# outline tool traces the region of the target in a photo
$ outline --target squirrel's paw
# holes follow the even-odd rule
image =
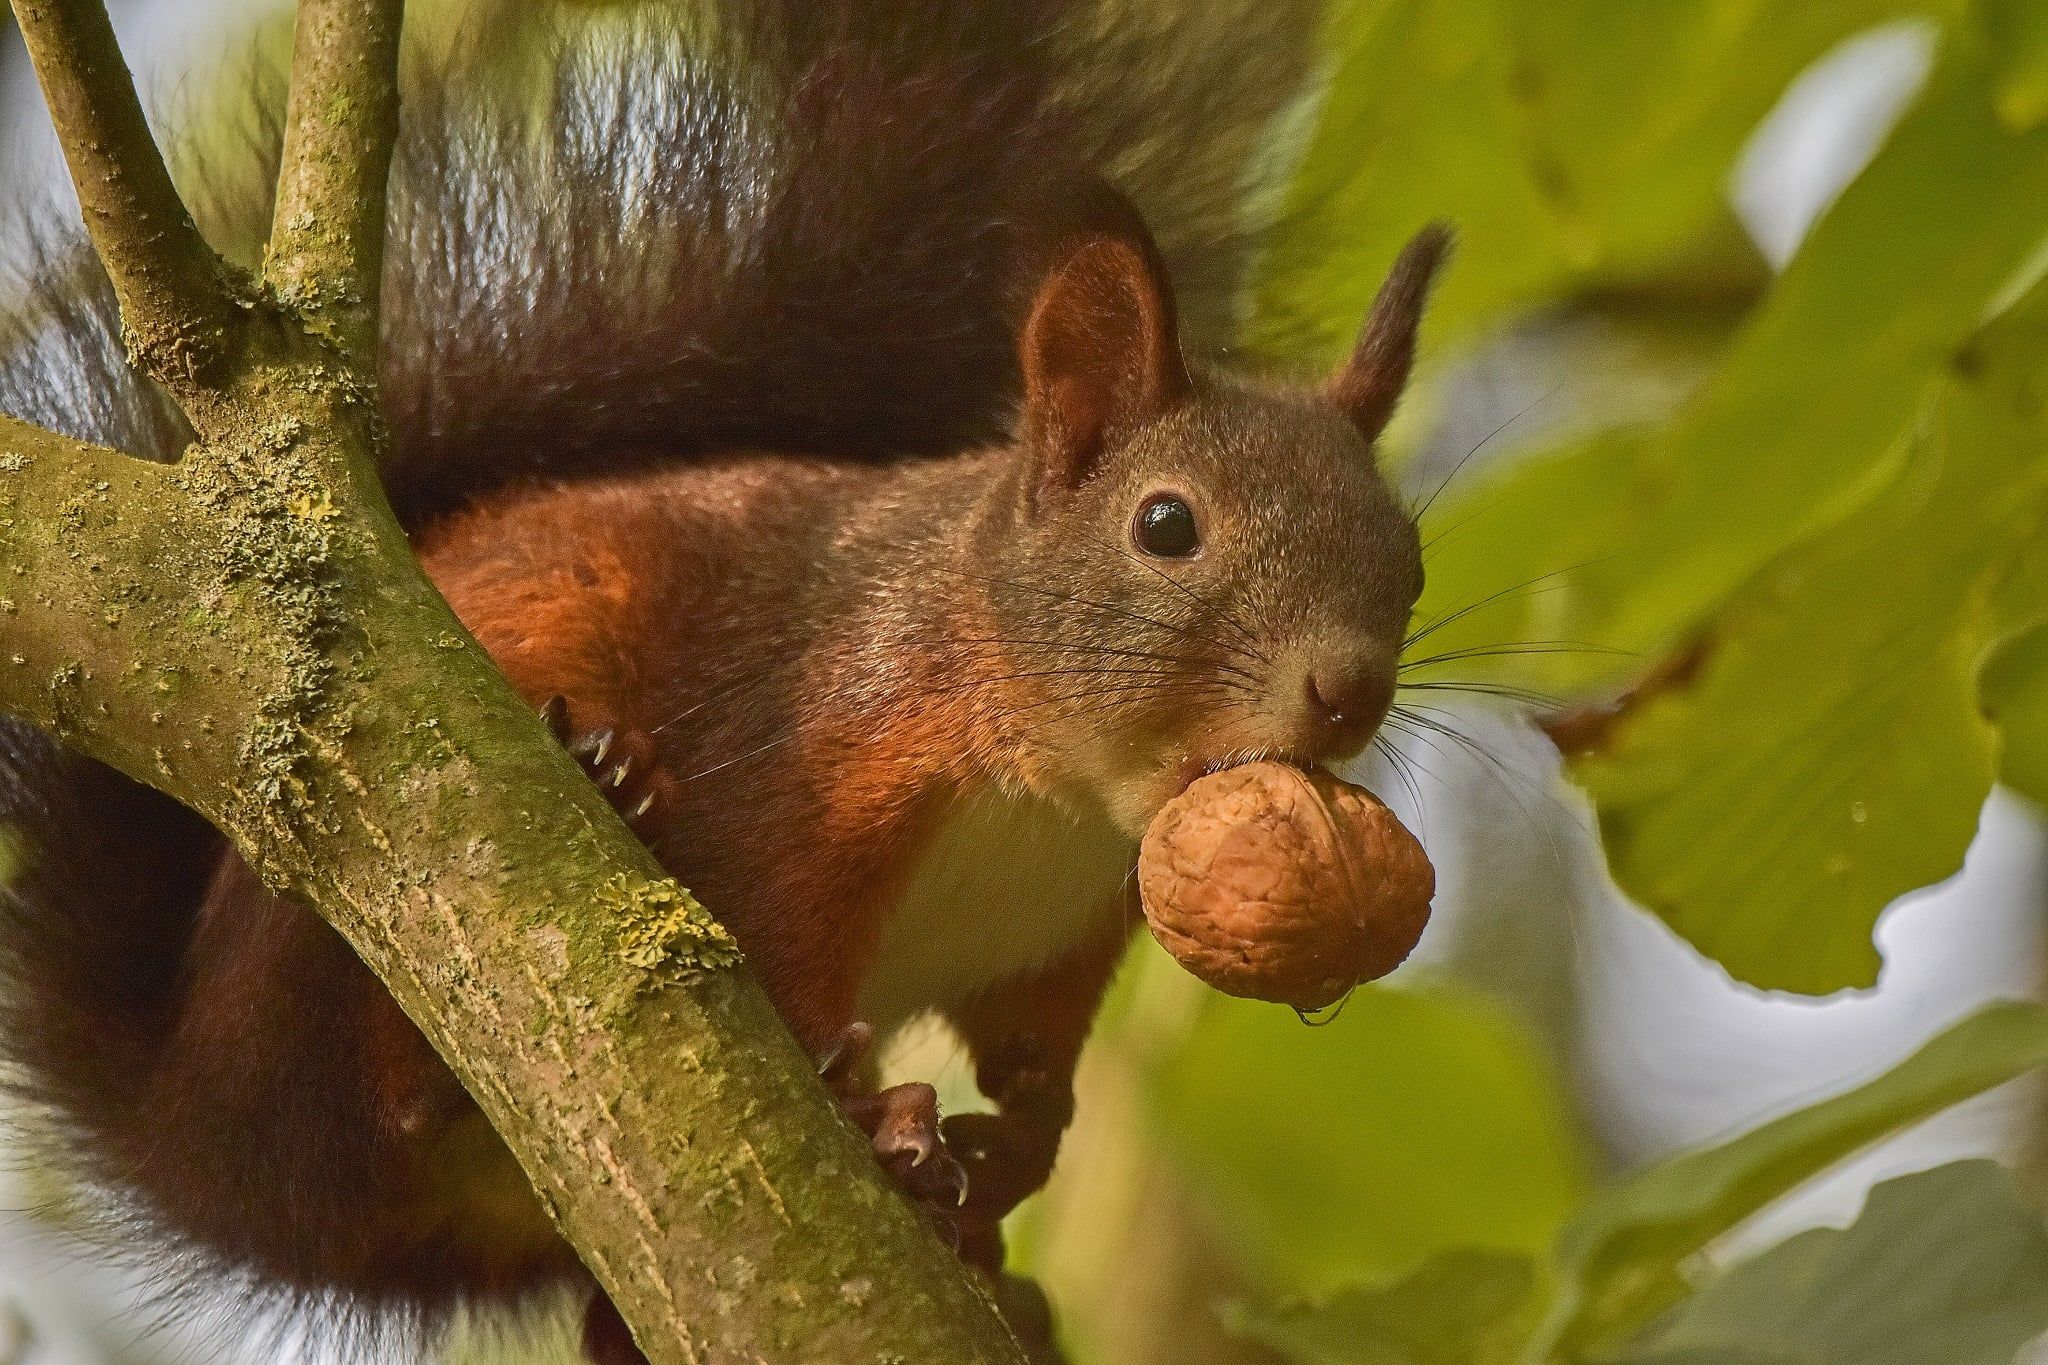
[[[1026,1198],[1043,1187],[1051,1173],[1064,1124],[1027,1113],[968,1113],[949,1116],[942,1125],[942,1138],[969,1178],[969,1193],[958,1214],[959,1249],[963,1259],[993,1275],[1000,1272],[1004,1261],[1000,1227],[1003,1218]]]
[[[953,1215],[967,1200],[967,1175],[941,1136],[936,1092],[929,1084],[910,1082],[875,1091],[862,1089],[856,1076],[873,1042],[873,1029],[862,1021],[850,1024],[825,1051],[819,1062],[819,1073],[851,1119],[870,1137],[875,1158],[902,1190],[920,1205],[947,1236],[958,1241],[958,1229]]]
[[[579,735],[572,734],[567,699],[557,694],[540,708],[541,717],[555,737],[579,761],[594,784],[603,792],[630,827],[641,830],[643,821],[657,808],[659,788],[655,759],[658,746],[652,735],[642,731],[604,727]]]
[[[941,1138],[936,1091],[927,1083],[907,1082],[865,1095],[841,1100],[848,1115],[870,1136],[875,1157],[901,1189],[926,1210],[949,1236],[958,1237],[951,1215],[960,1208],[967,1194],[967,1175]]]

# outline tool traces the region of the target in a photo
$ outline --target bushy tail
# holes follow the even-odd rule
[[[391,186],[381,383],[395,448],[386,483],[411,524],[523,474],[560,476],[738,444],[876,459],[945,451],[1001,435],[1015,398],[1014,327],[1033,254],[1105,180],[1140,209],[1175,274],[1184,331],[1200,347],[1229,341],[1239,278],[1256,234],[1256,153],[1306,84],[1317,0],[740,0],[583,8],[542,19],[532,0],[474,0],[471,22],[437,31],[430,17],[410,28],[403,129]],[[104,1190],[146,1195],[136,1207],[247,1285],[332,1286],[419,1310],[476,1283],[558,1273],[552,1250],[493,1245],[472,1273],[430,1239],[393,1258],[361,1252],[378,1228],[352,1208],[384,1157],[357,1140],[356,1097],[316,1065],[271,1074],[188,1029],[201,906],[226,847],[196,815],[18,724],[0,719],[0,1063],[71,1171]],[[127,367],[112,292],[64,207],[10,227],[0,204],[0,243],[20,278],[0,288],[0,411],[150,458],[173,459],[192,435],[171,403]],[[260,255],[278,156],[279,74],[251,57],[176,126],[178,177],[211,240],[248,266]],[[356,1055],[254,1024],[271,1058],[311,1057],[348,1079]],[[284,1141],[275,1116],[241,1119],[284,1097],[305,1141]],[[312,1002],[299,1022],[315,1032],[342,1012]],[[282,1190],[278,1210],[256,1208],[258,1187]],[[450,1246],[476,1242],[450,1222]]]
[[[1158,238],[1176,280],[1184,329],[1199,348],[1229,341],[1240,275],[1256,238],[1260,153],[1309,85],[1320,0],[730,0],[709,4],[551,8],[525,0],[472,0],[462,21],[438,23],[424,6],[409,28],[403,132],[391,183],[382,386],[394,438],[393,500],[413,522],[521,474],[561,475],[734,444],[873,457],[936,452],[999,436],[1011,414],[1020,265],[1086,186],[1104,179],[1134,202]],[[83,1129],[111,1129],[164,1028],[191,919],[219,841],[178,807],[13,725],[0,726],[0,824],[23,861],[0,903],[7,1044],[50,1108]],[[137,453],[169,460],[190,438],[180,415],[126,366],[112,295],[76,229],[50,211],[46,228],[0,227],[22,277],[0,299],[0,411]],[[246,57],[174,124],[179,178],[212,240],[249,265],[259,256],[275,173],[282,83],[267,59]]]
[[[572,473],[729,445],[771,445],[826,454],[887,456],[947,450],[1000,435],[1014,398],[1012,339],[1020,262],[1083,177],[1102,177],[1134,201],[1160,241],[1178,288],[1183,329],[1199,349],[1229,343],[1240,279],[1258,233],[1262,156],[1310,88],[1319,0],[728,0],[724,4],[560,7],[513,0],[419,10],[410,30],[404,129],[392,183],[382,387],[394,434],[393,500],[414,519],[519,475]],[[167,458],[189,438],[177,416],[126,371],[104,282],[69,231],[44,240],[27,296],[0,308],[0,409]],[[253,263],[267,224],[282,84],[273,65],[246,58],[178,120],[179,175],[211,237]]]
[[[136,1099],[175,1015],[178,963],[221,841],[207,825],[175,803],[95,763],[67,755],[45,736],[18,722],[0,719],[0,992],[0,1054],[6,1058],[6,1083],[61,1143],[71,1165],[128,1150],[132,1144],[109,1139],[134,1132]],[[114,1185],[121,1172],[89,1168],[81,1174]]]

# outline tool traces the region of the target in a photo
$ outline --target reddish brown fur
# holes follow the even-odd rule
[[[841,555],[849,508],[861,499],[902,498],[934,513],[965,506],[982,487],[971,462],[876,473],[761,456],[691,470],[589,486],[536,490],[452,520],[422,546],[429,572],[516,684],[537,701],[557,692],[571,698],[572,729],[619,726],[657,737],[661,825],[648,838],[662,860],[719,912],[745,945],[753,968],[805,1044],[822,1049],[851,1019],[853,991],[924,815],[948,787],[984,778],[998,746],[981,697],[962,689],[958,661],[910,654],[874,607],[913,589],[890,580],[890,561],[864,545],[857,561],[872,576],[787,572]],[[942,616],[907,619],[903,630],[989,630]],[[895,652],[897,677],[871,677],[870,657]],[[630,560],[632,591],[620,595],[618,572]]]
[[[1150,241],[1124,216],[1110,234],[1066,239],[1083,272],[1057,271],[1034,309],[1025,369],[1033,376],[1014,443],[923,463],[848,465],[772,453],[729,453],[689,467],[505,492],[428,528],[422,560],[466,623],[530,700],[567,696],[572,729],[620,728],[648,737],[657,818],[642,831],[660,860],[722,916],[800,1042],[819,1050],[849,1024],[890,912],[936,828],[969,795],[1044,802],[1128,836],[1193,772],[1253,748],[1316,760],[1338,737],[1301,702],[1306,669],[1388,668],[1419,579],[1414,531],[1373,470],[1366,431],[1325,400],[1180,371],[1170,296]],[[22,1054],[57,1079],[42,1089],[93,1151],[92,1173],[192,1244],[271,1283],[430,1309],[464,1298],[499,1298],[581,1273],[460,1088],[344,943],[309,911],[269,896],[240,862],[186,832],[214,867],[195,916],[142,895],[115,907],[148,943],[115,1061],[88,1057],[77,1036],[113,1002],[82,1002],[96,977],[88,970],[15,1010]],[[971,1249],[990,1251],[994,1218],[1042,1181],[1071,1110],[1070,1071],[1121,941],[1115,914],[1099,914],[1062,953],[965,997],[934,981],[931,1003],[955,1015],[1002,1113],[954,1125],[982,1182],[969,1207]],[[1184,494],[1213,533],[1202,558],[1161,568],[1128,550],[1132,507],[1160,486]],[[33,746],[6,747],[11,781],[31,791]],[[14,900],[22,921],[55,899],[33,884]],[[1395,321],[1411,345],[1418,295]]]

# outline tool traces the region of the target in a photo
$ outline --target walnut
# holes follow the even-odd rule
[[[1309,1011],[1330,1005],[1359,983],[1387,974],[1410,954],[1426,924],[1435,881],[1432,866],[1417,840],[1373,794],[1318,770],[1308,772],[1279,762],[1258,762],[1206,775],[1160,810],[1141,845],[1138,877],[1144,909],[1154,937],[1192,974],[1226,994],[1269,1000]]]

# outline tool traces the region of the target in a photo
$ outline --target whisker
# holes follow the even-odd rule
[[[1382,735],[1375,735],[1370,747],[1385,759],[1389,771],[1404,785],[1419,819],[1421,818],[1425,807],[1419,785],[1409,770],[1412,761]]]
[[[1457,726],[1454,713],[1423,707],[1448,719],[1444,722],[1433,722],[1415,714],[1416,708],[1403,708],[1412,723],[1425,726],[1461,745],[1487,765],[1488,774],[1515,805],[1526,822],[1543,833],[1555,866],[1562,872],[1564,861],[1552,828],[1547,822],[1537,821],[1514,791],[1515,781],[1562,816],[1565,823],[1591,838],[1597,836],[1581,815],[1559,800],[1554,792],[1531,776],[1508,765],[1474,737]]]
[[[1156,575],[1189,599],[1199,609],[1229,626],[1238,636],[1246,653],[1261,663],[1270,664],[1270,659],[1260,650],[1258,639],[1242,621],[1219,604],[1206,599],[1158,566],[1124,547],[1090,536],[1090,540],[1121,555]]]
[[[1449,485],[1471,460],[1496,439],[1530,412],[1554,398],[1565,386],[1559,383],[1537,399],[1533,400],[1504,421],[1463,456],[1412,515],[1410,520],[1418,524]]]
[[[1162,674],[1157,680],[1116,682],[1080,688],[1001,709],[996,714],[1000,718],[1018,715],[1047,706],[1087,697],[1136,692],[1162,692],[1203,687],[1225,689],[1233,685],[1224,680],[1197,678],[1183,678]]]
[[[1152,684],[1124,684],[1086,690],[1078,693],[1047,699],[1013,708],[998,717],[998,721],[1006,721],[1031,710],[1061,703],[1093,702],[1093,704],[1043,717],[1037,723],[1020,728],[1017,733],[1029,734],[1053,724],[1081,719],[1139,700],[1144,694],[1169,695],[1175,692],[1220,686],[1215,680],[1185,679]]]
[[[1502,498],[1479,506],[1449,525],[1438,530],[1422,540],[1419,548],[1425,565],[1461,531],[1486,514],[1499,508],[1508,499]]]
[[[799,732],[791,731],[743,753],[719,762],[678,779],[678,784],[686,784],[714,774],[785,744],[797,738]]]
[[[1118,897],[1123,930],[1128,935],[1134,932],[1138,923],[1143,921],[1144,915],[1141,895],[1133,894],[1133,885],[1139,870],[1139,861],[1134,855],[1131,867],[1119,888]]]
[[[1179,670],[1167,668],[1144,668],[1134,667],[1077,667],[1022,671],[980,678],[920,689],[922,695],[945,695],[1003,683],[1045,678],[1088,677],[1156,677],[1163,678],[1176,676]]]
[[[935,566],[931,572],[948,573],[974,581],[1009,587],[1041,596],[1051,600],[1105,612],[1157,629],[1169,631],[1223,653],[1233,652],[1233,648],[1213,638],[1179,625],[1111,604],[1058,592],[1031,584],[999,577],[974,574],[967,571]]]
[[[1390,713],[1381,724],[1424,745],[1446,761],[1455,761],[1455,756],[1435,742],[1430,736],[1422,731],[1410,716]],[[1438,782],[1448,785],[1443,778],[1437,777]]]
[[[1612,560],[1612,555],[1590,559],[1547,572],[1501,590],[1434,621],[1411,634],[1403,640],[1403,652],[1437,631],[1485,607],[1517,594],[1552,590],[1563,585],[1554,581],[1564,576]]]
[[[739,680],[718,689],[648,731],[650,736],[657,736],[681,721],[715,703],[729,698],[750,687],[758,685],[758,680],[749,678]]]
[[[1497,657],[1580,654],[1634,657],[1635,651],[1574,641],[1545,640],[1509,642],[1492,646],[1477,646],[1449,651],[1417,659],[1403,660],[1397,670],[1402,672],[1450,662]]]
[[[1421,727],[1450,740],[1499,773],[1503,778],[1512,777],[1525,781],[1529,780],[1526,776],[1514,770],[1477,739],[1455,725],[1419,714],[1419,708],[1401,708],[1401,718],[1412,725]],[[1449,715],[1438,710],[1437,715]]]
[[[1457,683],[1445,681],[1401,682],[1397,687],[1403,691],[1446,692],[1492,697],[1516,702],[1541,709],[1558,709],[1566,704],[1557,696],[1532,689],[1505,684],[1476,682]]]
[[[1037,640],[1025,638],[994,636],[948,636],[928,639],[921,638],[907,642],[912,645],[945,647],[981,645],[1048,649],[1061,651],[1094,653],[1122,657],[1132,657],[1184,666],[1190,662],[1186,657],[1180,655],[1096,644],[1089,642]]]
[[[1257,677],[1247,670],[1225,661],[1198,662],[1181,655],[1082,643],[1040,641],[994,637],[951,637],[934,643],[944,646],[958,645],[973,645],[1034,647],[1066,652],[1099,654],[1111,657],[1124,657],[1166,663],[1176,670],[1211,669],[1236,675],[1249,683],[1257,683]]]

